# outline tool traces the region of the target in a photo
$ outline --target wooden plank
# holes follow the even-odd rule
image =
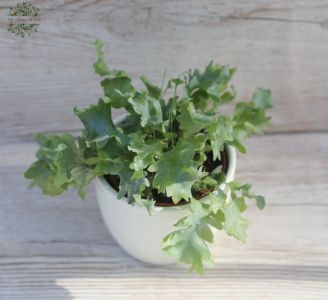
[[[34,143],[22,143],[3,145],[0,149],[0,242],[0,299],[155,299],[303,299],[327,299],[328,295],[328,238],[327,233],[328,193],[328,171],[326,167],[328,162],[328,134],[310,134],[278,135],[256,137],[248,142],[249,154],[238,158],[237,179],[253,182],[255,190],[264,194],[268,202],[267,208],[261,213],[253,207],[246,213],[251,222],[247,244],[242,244],[221,234],[217,236],[218,242],[212,247],[215,254],[216,265],[201,277],[188,273],[185,267],[168,266],[164,267],[145,264],[131,258],[118,247],[101,221],[92,186],[86,201],[79,200],[73,191],[56,198],[45,197],[37,190],[26,191],[26,182],[21,175],[28,164],[33,161]]]
[[[270,265],[223,265],[218,269],[209,271],[205,276],[201,277],[172,267],[158,268],[147,266],[141,266],[137,261],[129,264],[114,264],[105,258],[90,262],[86,259],[70,259],[69,262],[56,259],[44,262],[42,259],[26,260],[24,264],[10,264],[3,269],[9,276],[0,292],[4,299],[94,299],[98,300],[107,299],[186,299],[270,299],[327,300],[326,268],[318,266],[305,267]],[[16,283],[9,285],[10,279]]]
[[[328,131],[327,83],[328,51],[327,19],[328,7],[326,1],[237,1],[232,4],[222,0],[188,1],[124,1],[124,5],[118,1],[48,1],[37,2],[42,12],[39,32],[32,37],[17,39],[5,30],[0,31],[0,68],[5,71],[0,73],[1,103],[0,117],[1,133],[0,142],[31,140],[34,132],[77,130],[82,127],[72,113],[72,106],[84,106],[96,101],[101,94],[97,77],[93,74],[91,66],[95,59],[94,48],[89,44],[98,37],[106,40],[106,50],[111,66],[128,70],[136,80],[143,73],[160,83],[165,67],[168,75],[176,75],[190,67],[203,66],[212,58],[221,63],[236,65],[239,69],[234,82],[239,92],[238,100],[248,99],[257,85],[272,89],[277,107],[272,111],[273,121],[271,132],[281,132]],[[5,26],[7,9],[13,1],[5,0],[1,2],[0,18]]]

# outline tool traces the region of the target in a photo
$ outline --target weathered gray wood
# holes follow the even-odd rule
[[[327,232],[328,224],[328,134],[314,134],[275,135],[256,137],[249,142],[249,155],[239,156],[237,178],[253,182],[255,190],[266,195],[268,206],[262,213],[251,207],[247,215],[251,221],[248,242],[243,244],[218,234],[218,243],[213,246],[216,263],[215,267],[207,271],[203,277],[187,273],[186,268],[177,266],[160,267],[141,263],[131,258],[116,245],[101,220],[92,187],[86,201],[79,200],[73,191],[58,198],[45,197],[37,190],[26,191],[26,182],[21,175],[28,164],[33,161],[34,143],[22,143],[3,145],[0,150],[0,299],[134,299],[295,299],[324,300],[328,298],[328,236]]]
[[[0,299],[10,300],[85,299],[318,299],[328,299],[328,218],[328,133],[296,134],[276,134],[295,132],[325,132],[328,128],[327,82],[328,78],[328,4],[326,0],[257,1],[249,0],[226,1],[222,0],[134,1],[77,0],[73,1],[33,1],[42,10],[40,30],[35,36],[20,40],[6,31],[7,8],[17,2],[10,0],[2,0],[0,6],[0,102]],[[267,196],[268,206],[262,213],[253,207],[246,213],[251,222],[248,242],[243,245],[219,233],[217,245],[212,246],[217,264],[202,277],[187,272],[185,267],[161,267],[144,264],[131,258],[118,247],[101,221],[92,186],[87,201],[80,201],[73,191],[57,198],[44,197],[38,190],[28,191],[22,173],[33,158],[36,147],[30,140],[36,131],[76,131],[82,127],[71,111],[74,105],[84,106],[96,101],[101,94],[97,77],[93,74],[91,66],[95,59],[94,48],[89,44],[98,37],[104,39],[111,67],[127,69],[135,79],[143,73],[160,83],[165,66],[169,75],[175,75],[189,67],[203,66],[212,58],[221,63],[229,63],[240,67],[235,80],[240,100],[247,99],[256,85],[271,88],[276,99],[276,108],[272,111],[273,125],[269,131],[277,135],[258,137],[249,142],[249,155],[239,157],[237,178],[254,183],[255,190]]]
[[[135,79],[143,73],[160,83],[165,67],[168,75],[178,74],[189,67],[203,66],[212,58],[221,63],[229,63],[240,68],[235,80],[240,100],[247,99],[257,85],[272,88],[277,107],[272,111],[273,121],[271,132],[310,131],[326,131],[328,127],[327,83],[328,79],[328,1],[240,1],[229,2],[221,0],[145,1],[46,1],[36,2],[41,9],[41,21],[39,33],[22,40],[13,36],[4,29],[0,31],[1,44],[0,49],[0,86],[1,108],[0,112],[1,142],[30,140],[36,131],[78,130],[81,126],[72,113],[72,105],[84,106],[93,102],[101,95],[97,77],[93,74],[91,66],[95,59],[94,49],[90,44],[97,36],[104,39],[111,66],[128,70]],[[13,4],[13,0],[2,0],[0,14],[1,26],[6,27],[7,7]]]

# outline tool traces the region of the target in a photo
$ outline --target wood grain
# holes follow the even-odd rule
[[[36,189],[27,192],[26,183],[21,174],[29,163],[33,161],[34,144],[29,142],[5,145],[0,148],[0,191],[1,195],[0,226],[0,299],[156,299],[296,299],[323,300],[328,298],[328,233],[328,200],[328,133],[315,134],[274,135],[256,137],[248,142],[249,155],[239,156],[237,178],[253,182],[255,190],[266,195],[268,206],[262,213],[253,207],[246,213],[251,222],[247,244],[242,244],[221,234],[217,235],[217,243],[212,247],[215,254],[216,265],[201,277],[188,273],[185,267],[170,266],[166,267],[148,265],[135,260],[123,252],[108,233],[100,218],[92,186],[86,201],[80,201],[73,191],[56,198],[45,197]]]
[[[0,33],[0,68],[4,71],[0,73],[1,108],[0,113],[1,143],[31,140],[35,132],[77,130],[82,127],[72,113],[72,106],[85,106],[96,101],[101,94],[97,77],[93,74],[91,66],[95,59],[95,52],[90,43],[98,37],[105,40],[107,56],[111,66],[128,70],[139,85],[137,78],[144,73],[160,84],[165,67],[168,75],[176,75],[190,67],[204,66],[212,58],[220,63],[235,65],[239,69],[234,82],[239,92],[238,100],[248,99],[257,86],[271,88],[277,107],[272,111],[273,121],[271,132],[309,132],[328,131],[327,83],[328,79],[328,1],[272,1],[240,1],[228,2],[223,0],[141,1],[106,1],[102,0],[60,1],[34,1],[41,10],[40,31],[32,37],[21,39],[14,37],[6,30],[7,8],[13,4],[13,0],[3,0],[1,4],[0,17],[2,21]]]
[[[23,39],[16,38],[7,31],[7,11],[16,1],[2,0],[0,4],[0,211],[0,300],[143,299],[275,299],[328,300],[328,131],[328,72],[328,0],[238,0],[234,1],[214,0],[124,0],[57,0],[31,1],[41,9],[40,31],[33,36]],[[72,107],[89,105],[102,95],[98,78],[94,75],[91,67],[96,58],[92,43],[96,38],[102,38],[106,43],[107,56],[110,66],[127,70],[132,76],[137,87],[142,87],[138,78],[143,73],[160,84],[165,68],[168,76],[179,74],[190,67],[202,67],[211,59],[223,64],[235,65],[239,70],[234,80],[239,100],[248,99],[257,85],[272,89],[276,105],[272,111],[273,125],[267,136],[256,137],[249,142],[249,155],[239,155],[237,178],[252,183],[256,191],[265,195],[268,203],[267,209],[260,213],[254,206],[246,213],[251,222],[247,244],[242,244],[221,234],[217,234],[217,243],[212,246],[217,264],[202,277],[188,273],[186,267],[149,265],[135,260],[123,252],[110,235],[101,220],[92,185],[86,201],[80,201],[73,190],[57,198],[44,197],[36,188],[28,192],[22,173],[32,161],[36,146],[32,141],[35,132],[69,131],[75,133],[81,128],[80,122],[73,116]]]

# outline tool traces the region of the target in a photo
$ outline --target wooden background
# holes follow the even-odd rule
[[[31,1],[42,10],[39,32],[22,40],[6,31],[8,6],[16,5],[16,1],[2,0],[0,4],[0,227],[0,299],[93,299],[328,299],[328,43],[328,0],[282,0],[203,0],[163,1],[119,0],[56,0]],[[258,85],[272,90],[276,105],[272,113],[272,126],[265,136],[256,137],[249,141],[249,153],[245,156],[239,156],[237,178],[252,182],[257,191],[266,195],[268,206],[262,213],[253,208],[248,213],[251,223],[248,242],[244,245],[220,234],[214,247],[216,266],[201,277],[188,273],[184,267],[160,267],[141,263],[128,256],[117,246],[101,221],[92,186],[86,201],[81,202],[73,191],[57,198],[44,197],[37,189],[28,191],[22,173],[33,160],[36,147],[32,140],[35,132],[77,132],[82,127],[72,112],[72,106],[83,107],[95,101],[101,94],[98,79],[93,73],[91,65],[95,60],[95,52],[91,43],[98,37],[106,42],[107,59],[112,67],[126,69],[136,80],[142,73],[160,83],[165,67],[168,75],[176,75],[191,67],[203,66],[211,59],[223,64],[229,64],[239,67],[234,81],[240,100],[248,99]]]

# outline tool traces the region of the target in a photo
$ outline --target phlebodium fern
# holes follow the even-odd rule
[[[261,133],[268,127],[270,119],[266,114],[266,110],[273,107],[270,90],[259,88],[255,91],[250,101],[237,103],[233,115],[220,114],[220,106],[233,101],[236,94],[234,87],[229,83],[236,70],[230,67],[209,63],[204,71],[190,71],[168,81],[166,86],[160,88],[144,76],[140,78],[146,88],[139,90],[135,88],[129,75],[123,71],[110,69],[105,62],[102,41],[95,42],[98,57],[93,70],[100,76],[104,95],[97,103],[81,110],[75,107],[74,111],[85,127],[78,139],[67,133],[60,135],[37,135],[36,139],[40,147],[36,155],[37,159],[25,173],[25,177],[32,180],[32,185],[38,185],[46,195],[59,195],[70,187],[75,187],[81,197],[85,197],[85,188],[95,177],[105,176],[110,184],[118,190],[118,198],[126,198],[129,204],[144,206],[152,215],[163,206],[189,205],[189,213],[175,223],[175,230],[163,238],[163,250],[165,254],[175,257],[178,263],[190,264],[192,270],[202,273],[205,264],[212,264],[213,260],[207,244],[214,241],[213,230],[222,230],[241,241],[245,241],[248,221],[240,215],[251,201],[255,202],[258,208],[263,209],[265,204],[263,196],[256,195],[251,190],[251,185],[234,181],[226,183],[224,166],[226,146],[232,146],[243,153],[247,152],[243,141],[253,134]],[[115,125],[112,117],[112,109],[125,109],[127,118]]]

